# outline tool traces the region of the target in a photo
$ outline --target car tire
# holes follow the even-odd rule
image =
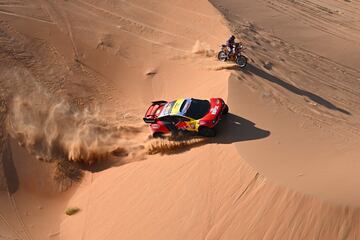
[[[225,106],[223,110],[222,111],[222,115],[224,115],[228,114],[229,110],[228,104],[227,106],[225,103]]]
[[[203,126],[202,125],[199,129],[199,133],[201,136],[208,137],[215,137],[216,135],[216,133],[215,129]]]
[[[152,134],[153,138],[163,138],[163,133],[161,132],[155,132]]]

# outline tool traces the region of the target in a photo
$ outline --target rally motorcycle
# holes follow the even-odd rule
[[[223,45],[222,44],[221,49],[218,54],[218,59],[221,61],[232,61],[236,63],[241,68],[242,68],[246,67],[248,59],[243,55],[242,54],[243,47],[240,43],[236,43],[234,46],[234,52],[230,50],[230,49],[227,45]]]

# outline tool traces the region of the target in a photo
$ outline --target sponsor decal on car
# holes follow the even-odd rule
[[[215,107],[210,110],[210,111],[212,115],[216,115],[217,112],[219,108],[219,106],[215,106]]]

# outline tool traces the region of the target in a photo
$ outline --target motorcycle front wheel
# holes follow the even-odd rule
[[[226,61],[228,57],[226,53],[224,51],[220,51],[218,54],[218,60],[222,61]]]
[[[247,64],[247,59],[246,57],[242,55],[238,55],[236,59],[236,63],[238,64],[240,68],[244,68]]]

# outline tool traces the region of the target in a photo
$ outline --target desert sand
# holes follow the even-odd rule
[[[38,0],[34,1],[0,1],[0,137],[0,239],[87,239],[360,239],[359,185],[360,93],[360,17],[357,12],[360,7],[359,1],[312,0],[308,1],[258,0],[250,1],[221,0],[203,1],[178,0],[169,2],[156,0],[110,1],[87,0],[59,1]],[[217,136],[211,139],[193,138],[181,141],[151,139],[149,130],[142,120],[143,115],[152,100],[170,100],[183,97],[209,98],[222,97],[228,104],[231,112],[220,123]],[[242,71],[234,64],[216,61],[218,48],[233,32],[243,44],[250,64]],[[79,212],[71,216],[64,214],[68,207],[80,208]]]

